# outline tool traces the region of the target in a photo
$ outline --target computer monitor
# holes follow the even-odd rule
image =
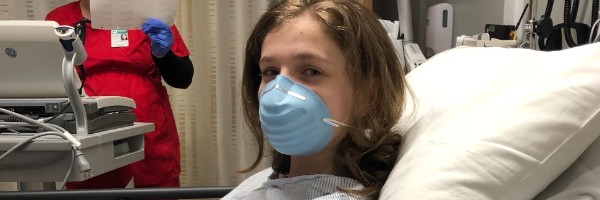
[[[62,63],[65,56],[65,52],[55,28],[59,26],[55,21],[32,21],[10,20],[0,20],[0,98],[59,98],[68,96],[63,83]]]

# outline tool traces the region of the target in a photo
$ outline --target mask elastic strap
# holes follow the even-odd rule
[[[327,118],[322,118],[322,121],[335,127],[338,127],[343,126],[348,128],[357,129],[359,128],[352,127],[344,123],[333,119]],[[366,129],[362,130],[364,134],[365,134],[367,138],[371,138],[370,137],[372,130],[370,129]]]
[[[322,121],[335,127],[345,126],[343,127],[353,128],[348,125],[344,123],[333,119],[327,118],[322,118]]]

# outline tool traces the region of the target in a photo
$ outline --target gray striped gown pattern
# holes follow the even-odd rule
[[[368,199],[370,198],[345,193],[337,190],[337,188],[354,189],[358,189],[365,188],[358,181],[348,178],[321,174],[300,176],[289,178],[268,179],[274,173],[270,167],[253,175],[244,181],[221,200],[237,200],[241,199],[246,200],[321,200],[349,200]]]

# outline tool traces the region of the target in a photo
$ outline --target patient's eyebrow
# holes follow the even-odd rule
[[[294,56],[294,57],[301,60],[312,60],[323,61],[330,64],[331,63],[332,63],[328,58],[328,57],[322,55],[311,51],[304,51]]]
[[[259,65],[262,65],[260,66],[267,64],[265,63],[270,63],[274,62],[274,59],[272,57],[264,56],[266,57],[261,57],[259,61]]]
[[[312,60],[324,62],[328,64],[332,63],[330,59],[327,57],[323,55],[310,51],[303,51],[293,56],[294,59],[302,60],[303,61]],[[273,57],[269,56],[262,56],[259,61],[259,65],[264,65],[268,63],[272,63],[276,61],[277,60]]]

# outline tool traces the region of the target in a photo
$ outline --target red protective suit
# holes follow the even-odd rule
[[[150,50],[150,39],[140,30],[129,30],[129,46],[111,48],[111,30],[92,29],[88,22],[86,26],[84,45],[88,55],[87,59],[84,64],[86,78],[84,88],[88,96],[122,96],[132,98],[136,103],[137,108],[133,110],[139,122],[150,122],[155,124],[155,131],[145,134],[144,140],[145,150],[145,158],[141,161],[79,183],[69,183],[67,188],[107,188],[124,187],[134,175],[135,187],[179,186],[180,162],[179,139],[167,92],[161,81],[161,76],[152,58]],[[55,9],[47,15],[45,19],[55,21],[59,24],[73,26],[83,18],[78,0]],[[171,26],[171,30],[174,37],[174,42],[171,50],[179,57],[189,56],[189,52],[175,26]]]

